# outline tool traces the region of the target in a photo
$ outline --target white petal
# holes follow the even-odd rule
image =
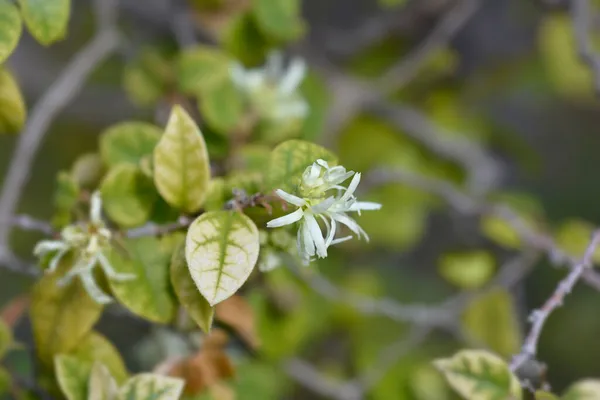
[[[356,202],[349,207],[349,211],[372,210],[377,210],[381,209],[382,205],[378,203],[372,202]]]
[[[337,226],[335,219],[331,219],[331,226],[328,225],[328,234],[326,240],[326,245],[327,247],[333,244],[335,235],[336,234]],[[326,224],[328,224],[327,219],[323,217],[323,221],[324,220]]]
[[[293,93],[297,88],[302,81],[306,73],[306,65],[304,61],[300,59],[293,59],[285,75],[281,80],[278,88],[280,93],[287,94]]]
[[[49,265],[48,270],[51,273],[55,272],[62,258],[69,250],[68,248],[64,248],[64,249],[59,250],[57,254],[53,257]]]
[[[229,67],[229,73],[232,80],[235,85],[241,88],[245,87],[246,76],[246,72],[244,68],[240,63],[234,62]]]
[[[316,214],[322,213],[328,210],[336,201],[334,197],[330,197],[310,208]]]
[[[107,304],[112,302],[112,298],[104,293],[97,285],[91,272],[92,271],[81,274],[80,278],[86,291],[90,297],[96,302],[100,304]]]
[[[325,244],[325,240],[322,232],[320,227],[317,222],[315,217],[311,214],[305,214],[305,220],[316,248],[316,252],[318,256],[322,258],[327,257],[327,248]]]
[[[273,51],[269,53],[265,67],[265,72],[273,79],[278,79],[281,75],[283,71],[283,54],[279,51]]]
[[[301,243],[303,247],[301,253],[304,258],[309,258],[315,255],[315,245],[308,226],[305,222],[301,224],[302,238]]]
[[[280,227],[285,225],[292,224],[298,221],[303,218],[304,212],[300,207],[299,209],[291,213],[286,215],[267,222],[267,227],[272,228]]]
[[[360,173],[356,173],[342,197],[339,199],[341,202],[345,201],[351,197],[356,189],[359,183],[361,178],[361,174]]]
[[[132,280],[136,279],[138,277],[134,274],[122,273],[115,271],[111,264],[102,252],[98,252],[97,257],[100,265],[108,278],[115,281],[120,282]]]
[[[346,236],[346,237],[335,239],[331,242],[331,245],[339,244],[340,243],[345,242],[352,239],[354,237],[350,236]]]
[[[35,247],[33,252],[35,256],[42,256],[47,253],[52,251],[59,250],[67,249],[68,245],[62,241],[54,240],[52,241],[44,240],[37,243]]]
[[[281,198],[287,202],[299,207],[306,205],[306,201],[301,198],[294,195],[288,193],[280,189],[276,189],[276,194]]]
[[[298,99],[297,100],[281,101],[276,105],[272,111],[272,119],[287,119],[304,118],[308,114],[309,108],[307,103],[304,100]]]
[[[346,215],[342,213],[331,213],[331,217],[337,221],[345,225],[360,238],[361,235],[365,237],[368,242],[368,237],[365,231],[360,227],[356,221]]]
[[[317,159],[316,163],[321,166],[327,169],[329,169],[329,165],[325,160],[321,159]],[[336,168],[335,166],[334,168]]]
[[[102,203],[101,196],[99,191],[95,191],[91,196],[90,207],[90,218],[92,222],[97,223],[102,222]]]

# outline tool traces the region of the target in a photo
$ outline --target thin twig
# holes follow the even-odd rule
[[[40,220],[25,214],[21,214],[19,215],[15,215],[10,218],[10,225],[23,230],[40,232],[48,236],[51,236],[55,234],[55,231],[51,224],[46,221]]]
[[[187,228],[193,220],[186,216],[182,216],[175,222],[171,223],[162,225],[151,222],[137,228],[133,228],[129,230],[124,235],[129,238],[136,238],[146,236],[160,236],[176,231]]]
[[[589,0],[571,0],[571,14],[573,22],[575,44],[581,61],[587,65],[591,71],[593,78],[594,88],[597,95],[600,95],[600,54],[595,52],[591,36],[594,13],[591,8]]]
[[[338,400],[359,400],[363,398],[360,389],[352,382],[345,383],[326,378],[316,367],[305,361],[297,358],[293,358],[283,362],[283,367],[287,375],[293,379],[302,386],[321,396],[331,399]]]
[[[11,159],[0,197],[0,259],[4,258],[10,230],[10,222],[29,177],[32,164],[53,120],[69,103],[78,94],[86,80],[98,64],[117,48],[119,40],[117,32],[109,26],[101,26],[99,31],[89,43],[79,52],[75,55],[59,77],[36,104],[31,113],[24,130],[21,134]],[[102,23],[108,23],[102,19]]]
[[[537,345],[543,329],[546,322],[551,313],[563,304],[565,298],[571,291],[587,270],[591,268],[593,264],[593,256],[597,247],[600,245],[600,229],[594,233],[592,238],[581,261],[574,266],[569,273],[557,286],[554,292],[543,305],[540,309],[534,311],[530,317],[532,324],[530,331],[525,340],[520,353],[514,357],[510,365],[511,370],[515,371],[527,361],[534,358],[537,352]]]

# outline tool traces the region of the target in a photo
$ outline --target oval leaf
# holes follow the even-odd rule
[[[143,48],[135,58],[124,67],[123,74],[123,86],[129,98],[138,106],[147,106],[152,105],[158,101],[166,94],[172,84],[172,76],[173,74],[171,49],[154,46]]]
[[[19,0],[22,15],[27,27],[34,38],[43,45],[48,45],[61,39],[66,35],[68,22],[70,14],[71,0]]]
[[[172,295],[169,280],[169,266],[171,255],[164,247],[159,239],[152,237],[143,237],[136,239],[129,239],[124,242],[125,255],[119,255],[115,249],[109,253],[109,259],[116,271],[120,273],[133,274],[137,277],[131,280],[120,282],[110,279],[110,285],[114,294],[124,306],[136,314],[154,322],[167,323],[172,320],[175,310],[175,300]]]
[[[210,331],[213,320],[215,310],[199,292],[190,274],[185,257],[185,243],[181,242],[173,254],[171,265],[171,280],[176,294],[181,304],[187,311],[191,317],[206,334]]]
[[[88,394],[88,381],[91,369],[90,365],[74,356],[63,354],[55,356],[54,362],[57,380],[60,387],[67,400],[87,400]]]
[[[472,251],[469,252],[446,254],[440,259],[439,269],[441,276],[451,283],[461,288],[468,289],[475,289],[480,287],[487,283],[494,273],[495,267],[495,262],[493,256],[489,253],[485,251]]]
[[[12,331],[8,325],[4,321],[0,319],[0,359],[2,358],[9,348],[12,343],[13,337]]]
[[[87,153],[78,157],[71,170],[72,179],[76,182],[78,186],[91,189],[97,187],[104,174],[104,167],[100,155],[96,153]]]
[[[126,163],[138,165],[145,156],[151,155],[161,136],[161,130],[157,126],[143,122],[131,121],[117,124],[109,128],[100,136],[99,143],[101,156],[105,164],[110,167],[114,166],[120,163]]]
[[[225,134],[229,133],[239,124],[244,112],[244,100],[241,94],[231,81],[227,79],[201,93],[200,110],[207,123],[216,130]]]
[[[49,365],[53,362],[54,355],[71,351],[75,348],[90,331],[102,313],[102,306],[90,298],[77,279],[67,286],[59,287],[56,282],[64,273],[72,267],[71,257],[66,257],[54,274],[46,275],[37,282],[33,289],[30,311],[33,333],[38,353],[41,360]]]
[[[154,178],[157,189],[164,199],[171,205],[190,213],[199,210],[206,197],[210,176],[210,165],[205,141],[198,127],[184,109],[179,106],[174,106],[171,113],[165,132],[154,151]]]
[[[24,125],[26,117],[26,107],[20,90],[17,83],[11,73],[7,70],[0,67],[0,134],[5,133],[17,133],[21,131]],[[1,16],[0,14],[0,24],[2,24]]]
[[[80,361],[88,364],[90,371],[94,362],[101,362],[107,368],[110,373],[118,383],[122,383],[127,379],[129,375],[119,352],[109,340],[97,332],[92,332],[83,339],[82,342],[69,354],[75,357]]]
[[[600,381],[592,379],[585,379],[577,382],[568,388],[567,392],[563,395],[562,400],[593,400],[600,399]]]
[[[257,227],[251,219],[241,213],[233,211],[212,211],[201,215],[190,226],[186,239],[185,255],[191,275],[199,291],[209,303],[213,306],[231,296],[240,288],[250,275],[257,261],[259,250],[259,236]]]
[[[118,399],[123,400],[135,399],[136,400],[178,400],[183,390],[185,382],[183,380],[154,374],[144,373],[136,376],[128,380],[126,384],[120,389]]]
[[[466,399],[473,400],[502,400],[513,399],[518,400],[522,399],[522,391],[518,379],[512,374],[504,360],[497,356],[488,352],[479,350],[461,350],[452,357],[447,359],[441,359],[434,361],[434,365],[442,372],[453,389]]]
[[[281,0],[277,1],[267,0],[258,0],[254,2],[254,14],[261,30],[268,36],[273,36],[278,39],[285,40],[291,40],[295,39],[303,33],[303,24],[300,18],[301,9],[299,0]]]
[[[115,380],[106,366],[99,362],[95,362],[91,371],[88,384],[89,394],[87,400],[116,400],[118,393],[118,387]]]
[[[0,0],[0,64],[2,64],[15,49],[19,40],[22,30],[22,23],[19,11],[9,0]]]
[[[293,192],[299,183],[303,173],[306,168],[318,159],[322,159],[333,164],[337,163],[336,156],[324,148],[312,143],[300,140],[290,140],[280,144],[274,148],[271,154],[267,174],[267,184],[269,189],[282,189],[289,192]]]
[[[196,47],[182,51],[177,62],[177,76],[179,88],[186,94],[195,95],[216,86],[220,86],[222,82],[229,80],[229,70],[231,59],[227,54],[213,47],[205,46],[196,46]]]
[[[151,180],[136,167],[132,165],[122,164],[111,169],[102,182],[100,189],[103,201],[104,210],[111,220],[124,227],[132,227],[140,225],[148,221],[150,217],[154,203],[157,201],[158,197]]]

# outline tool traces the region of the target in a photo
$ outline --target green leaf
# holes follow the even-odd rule
[[[594,229],[594,225],[586,221],[578,219],[571,219],[562,223],[557,229],[555,237],[558,245],[567,253],[573,257],[578,258],[583,256],[590,242]],[[595,250],[593,260],[596,262],[600,262],[600,249]]]
[[[33,37],[40,43],[46,46],[64,38],[67,32],[67,28],[70,14],[71,0],[19,0],[22,15],[26,25]]]
[[[210,170],[209,159],[205,141],[199,129],[195,123],[182,107],[174,106],[171,113],[165,132],[154,151],[154,178],[157,189],[164,199],[171,205],[190,213],[197,211],[202,205],[207,195],[210,176]]]
[[[71,223],[71,212],[78,202],[79,194],[79,186],[71,173],[64,171],[58,172],[56,186],[54,193],[53,200],[56,213],[53,217],[53,225],[61,227]]]
[[[104,167],[100,155],[96,153],[87,153],[78,157],[71,170],[71,175],[78,186],[89,188],[95,188],[101,180],[104,173]]]
[[[201,215],[190,226],[186,239],[185,255],[191,275],[198,289],[211,306],[215,305],[231,296],[240,288],[250,275],[257,261],[259,250],[259,237],[258,230],[253,221],[242,213],[231,211],[212,211]]]
[[[149,106],[154,104],[162,97],[167,94],[168,90],[172,83],[173,77],[173,69],[171,57],[169,51],[158,47],[147,47],[142,50],[134,60],[126,65],[123,74],[123,85],[128,95],[134,103],[140,106]]]
[[[242,95],[231,80],[228,79],[223,81],[217,86],[210,87],[201,93],[202,97],[200,100],[200,110],[207,123],[214,129],[225,134],[230,133],[240,122],[244,113],[244,100]]]
[[[600,399],[600,380],[589,379],[585,379],[577,382],[570,386],[566,392],[561,399],[564,400],[595,400]]]
[[[468,400],[506,400],[511,399],[518,400],[522,399],[522,391],[518,379],[511,373],[506,362],[496,355],[480,350],[461,350],[451,358],[435,360],[434,364],[443,374],[448,382],[455,391]]]
[[[144,373],[136,376],[128,380],[126,384],[120,389],[118,399],[119,400],[178,400],[183,390],[185,382],[183,380],[154,374]]]
[[[337,160],[336,156],[326,149],[322,147],[312,143],[300,140],[290,140],[282,143],[273,149],[270,157],[268,170],[266,176],[268,189],[280,189],[292,193],[296,190],[301,180],[304,170],[318,159],[322,159],[332,164],[336,164]]]
[[[80,360],[74,356],[64,354],[60,354],[54,357],[54,362],[57,380],[60,387],[67,400],[87,400],[88,396],[88,380],[91,368],[89,364]]]
[[[551,393],[543,391],[536,391],[535,394],[535,400],[559,400],[559,397]]]
[[[110,285],[115,295],[123,305],[134,313],[151,321],[162,323],[168,323],[173,319],[175,308],[175,300],[171,291],[169,279],[169,266],[171,255],[170,249],[166,249],[165,242],[168,238],[160,240],[154,237],[143,237],[136,239],[127,239],[123,244],[126,254],[120,256],[115,249],[109,253],[109,259],[116,271],[120,273],[134,274],[137,278],[122,282],[110,280]]]
[[[463,315],[463,325],[465,330],[475,339],[480,341],[488,346],[492,350],[502,356],[508,357],[518,352],[521,341],[521,334],[517,314],[512,297],[505,289],[497,288],[470,303]]]
[[[202,93],[212,88],[221,86],[222,82],[230,80],[229,72],[230,64],[232,61],[228,55],[215,47],[203,46],[195,46],[195,47],[183,50],[180,55],[177,61],[177,73],[178,85],[181,91],[186,94],[191,95]]]
[[[161,130],[156,126],[149,123],[134,121],[120,123],[112,126],[102,133],[99,140],[100,152],[102,159],[107,166],[111,167],[121,163],[127,163],[135,165],[139,165],[142,159],[146,156],[151,155],[161,136]]]
[[[2,64],[14,50],[18,43],[22,30],[22,23],[19,11],[9,0],[0,0],[0,64]]]
[[[299,0],[254,0],[253,12],[259,27],[264,33],[268,37],[280,40],[288,41],[296,39],[304,32],[304,25],[301,19],[301,5]]]
[[[11,330],[9,326],[7,326],[0,318],[0,359],[5,355],[7,351],[10,347],[13,341],[13,335]]]
[[[8,393],[12,385],[12,378],[8,370],[3,367],[0,367],[0,396],[2,396]]]
[[[150,178],[143,174],[137,167],[127,164],[120,164],[110,170],[103,180],[100,189],[102,197],[104,210],[111,220],[124,227],[134,227],[143,224],[149,220],[153,206],[158,199],[158,195]]]
[[[106,366],[99,362],[95,362],[92,367],[88,382],[89,394],[87,400],[116,400],[118,393],[118,388],[117,383]]]
[[[300,91],[302,95],[308,103],[309,107],[309,112],[308,117],[304,118],[300,133],[301,138],[305,140],[316,140],[321,137],[331,98],[330,94],[321,78],[315,74],[309,71],[302,83],[300,87]]]
[[[91,330],[101,314],[103,307],[90,298],[78,279],[63,287],[56,285],[59,278],[72,267],[72,257],[65,257],[55,273],[43,276],[36,284],[33,289],[31,301],[30,314],[36,349],[41,360],[48,365],[52,365],[54,355],[71,351],[78,345]]]
[[[488,252],[481,250],[467,252],[444,254],[439,261],[439,271],[441,276],[452,284],[464,289],[475,289],[480,287],[487,283],[494,273],[495,267],[495,261],[492,255]]]
[[[255,20],[249,12],[238,14],[231,22],[230,22],[223,36],[223,44],[230,54],[243,63],[249,65],[257,65],[264,61],[264,58],[270,48],[269,40],[265,36],[259,29]]]
[[[99,362],[103,364],[118,383],[122,383],[127,379],[129,375],[119,352],[109,340],[100,334],[93,331],[85,337],[73,351],[69,355],[75,356],[79,360],[88,364],[90,371],[94,362]]]
[[[0,67],[0,134],[7,133],[19,133],[22,129],[25,123],[26,117],[26,107],[19,87],[12,74],[5,68]],[[0,30],[2,26],[2,11],[0,8]]]
[[[208,302],[199,292],[189,271],[185,257],[185,243],[181,242],[177,247],[172,257],[170,272],[172,284],[175,292],[181,304],[187,311],[191,317],[205,333],[209,332],[211,328],[214,316],[214,309]]]

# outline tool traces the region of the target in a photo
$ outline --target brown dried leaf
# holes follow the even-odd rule
[[[12,327],[16,324],[26,311],[30,301],[29,296],[23,295],[13,299],[9,303],[4,306],[0,312],[0,319],[2,319],[7,326]]]
[[[255,319],[253,310],[246,300],[241,296],[235,295],[215,306],[215,318],[222,323],[231,327],[251,348],[256,349],[261,345],[256,328]]]

